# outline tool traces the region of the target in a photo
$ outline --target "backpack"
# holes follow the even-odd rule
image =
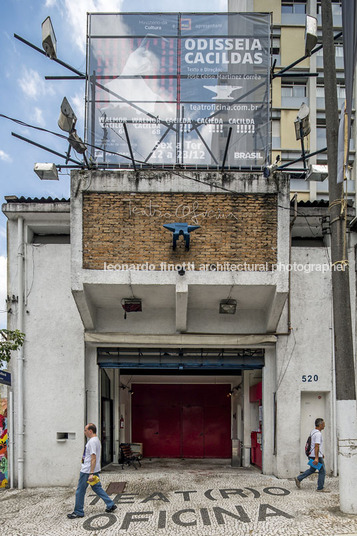
[[[311,433],[307,439],[305,446],[305,453],[307,457],[310,457],[311,445],[311,441],[313,433],[312,435]]]
[[[309,437],[307,439],[305,446],[305,453],[308,458],[310,456],[311,446],[311,435],[309,435]]]

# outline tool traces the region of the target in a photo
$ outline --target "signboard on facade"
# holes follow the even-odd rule
[[[265,164],[270,147],[270,15],[260,13],[178,14],[172,13],[98,14],[88,14],[88,71],[86,113],[86,139],[97,162],[118,165],[138,166],[163,166],[180,165],[192,167],[221,167],[224,160],[227,167],[238,169],[257,169]]]
[[[4,384],[10,386],[11,386],[11,373],[1,370],[0,371],[0,384]]]

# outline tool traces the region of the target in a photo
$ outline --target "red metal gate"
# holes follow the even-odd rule
[[[186,385],[168,384],[133,384],[132,411],[132,441],[143,443],[143,452],[145,457],[186,458],[231,458],[231,399],[227,395],[232,387],[228,384],[222,385],[214,385],[190,384]]]

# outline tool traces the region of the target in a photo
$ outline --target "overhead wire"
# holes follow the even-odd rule
[[[174,175],[184,179],[196,182],[206,186],[212,187],[240,197],[248,197],[252,194],[237,191],[222,185],[215,182],[210,182],[188,175],[186,175],[182,172],[177,171],[175,168],[169,171]],[[68,137],[62,134],[50,130],[43,127],[36,126],[14,118],[1,113],[0,112],[0,117],[7,119],[25,127],[34,129],[43,132],[48,133],[60,138],[68,141]],[[106,153],[121,157],[131,161],[130,157],[126,155],[105,149]],[[100,150],[103,150],[103,148],[90,143],[86,143],[87,146]],[[134,163],[141,165],[148,165],[145,161],[134,159]],[[286,210],[291,210],[291,207],[278,204],[277,207]],[[297,214],[306,218],[304,213],[297,212]],[[61,169],[61,164],[57,166]],[[198,168],[196,171],[201,171]],[[93,167],[95,170],[95,165]]]

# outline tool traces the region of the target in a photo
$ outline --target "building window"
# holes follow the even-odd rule
[[[281,145],[280,128],[280,120],[278,119],[273,119],[272,122],[272,149],[280,149]]]
[[[316,129],[317,141],[317,149],[319,150],[324,148],[327,146],[326,133],[326,128],[324,127],[319,127]]]
[[[283,0],[282,3],[281,8],[281,12],[287,14],[306,14],[306,1],[300,1],[302,0],[296,1],[292,0],[288,1]]]
[[[324,86],[317,86],[316,89],[316,94],[317,98],[324,98]]]
[[[344,55],[343,52],[343,45],[338,45],[336,46],[335,47],[335,53],[336,57],[342,57],[342,59]]]
[[[333,16],[341,16],[342,14],[342,10],[341,1],[339,0],[332,0],[332,12]],[[319,1],[317,5],[317,14],[320,15],[321,15],[322,11],[321,2]]]
[[[287,84],[284,83],[281,87],[281,93],[282,97],[289,97],[294,98],[296,97],[301,98],[305,98],[306,96],[306,85],[304,84],[293,83]]]
[[[303,101],[308,105],[307,93],[307,89],[306,84],[302,83],[288,82],[283,82],[281,88],[281,106],[291,108],[300,108]]]
[[[273,37],[272,42],[272,51],[271,49],[272,57],[272,61],[276,60],[277,65],[279,65],[281,64],[280,53],[280,37]]]
[[[345,100],[346,96],[346,91],[345,86],[337,86],[337,98]]]

